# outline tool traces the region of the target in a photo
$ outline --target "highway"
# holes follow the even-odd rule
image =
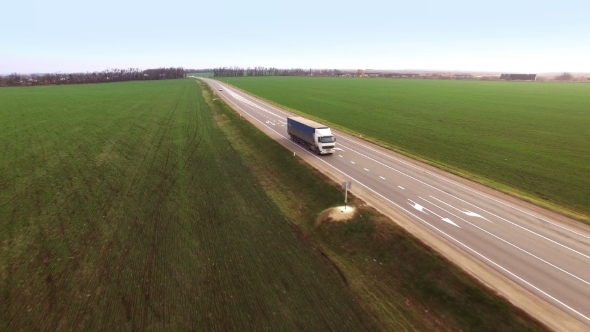
[[[394,220],[493,289],[552,328],[558,330],[590,330],[590,227],[488,188],[400,155],[342,132],[333,130],[338,150],[334,155],[318,156],[289,140],[287,133],[286,117],[294,114],[256,98],[220,81],[203,79],[234,109],[288,149],[291,157],[295,153],[337,181],[353,181],[352,192]]]

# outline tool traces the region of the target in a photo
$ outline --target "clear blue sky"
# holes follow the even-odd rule
[[[533,73],[546,72],[590,72],[590,1],[546,0],[444,1],[419,0],[409,1],[324,1],[320,0],[278,1],[245,0],[207,1],[200,0],[132,1],[119,0],[85,1],[20,0],[3,2],[0,35],[0,74],[42,72],[82,72],[118,68],[136,67],[142,69],[166,66],[182,66],[186,68],[199,68],[223,66],[270,66],[282,68],[401,69],[472,70]]]

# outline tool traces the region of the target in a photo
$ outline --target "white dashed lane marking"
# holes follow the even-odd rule
[[[406,189],[401,186],[397,186],[401,189],[403,190]]]

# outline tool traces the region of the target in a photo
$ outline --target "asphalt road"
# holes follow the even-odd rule
[[[399,211],[420,227],[424,228],[450,243],[464,253],[493,269],[513,282],[571,316],[590,329],[590,233],[589,228],[574,221],[522,202],[481,186],[423,165],[339,131],[333,131],[337,140],[337,154],[322,156],[317,156],[290,141],[287,134],[286,117],[294,114],[259,100],[219,81],[206,79],[207,83],[236,110],[265,130],[281,143],[321,168],[328,169],[342,181],[352,181],[352,192],[364,199],[381,202]]]

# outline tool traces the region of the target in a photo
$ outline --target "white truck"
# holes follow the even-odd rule
[[[287,117],[287,131],[291,139],[295,142],[303,145],[319,154],[331,154],[335,152],[335,145],[336,139],[331,132],[330,128],[325,125],[319,123],[302,117]]]

